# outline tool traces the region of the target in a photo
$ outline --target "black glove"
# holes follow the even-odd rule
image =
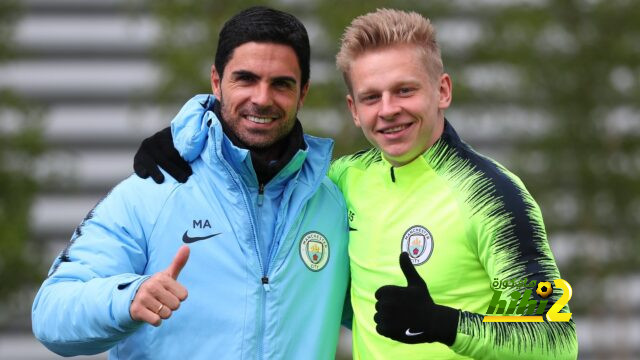
[[[178,151],[174,147],[170,126],[143,140],[136,154],[135,154],[133,167],[136,174],[141,178],[145,179],[151,176],[154,181],[159,184],[164,181],[164,176],[158,167],[166,171],[179,182],[184,183],[192,173],[190,165],[179,155]]]
[[[377,325],[376,329],[379,334],[397,341],[410,344],[429,342],[440,342],[446,345],[451,346],[455,340],[459,316],[459,310],[435,304],[429,293],[427,286],[412,264],[408,253],[404,252],[400,255],[400,266],[407,280],[407,287],[389,285],[380,287],[375,294],[376,300],[376,312],[374,319]]]

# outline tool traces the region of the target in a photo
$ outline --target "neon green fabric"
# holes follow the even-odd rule
[[[351,299],[354,311],[353,330],[354,359],[392,359],[527,358],[574,358],[578,355],[574,321],[560,323],[481,323],[493,294],[490,286],[494,278],[504,279],[525,278],[545,281],[561,278],[547,241],[540,210],[519,179],[495,162],[476,153],[462,142],[447,121],[443,136],[420,157],[402,167],[394,168],[381,155],[379,150],[373,149],[338,159],[332,165],[329,176],[341,189],[347,202],[350,229]],[[378,334],[375,328],[375,291],[384,284],[407,285],[398,263],[398,256],[403,247],[414,252],[416,269],[426,282],[435,303],[462,310],[455,342],[450,348],[440,343],[409,345],[394,341]],[[562,295],[554,293],[546,309]],[[562,312],[570,311],[567,305]]]

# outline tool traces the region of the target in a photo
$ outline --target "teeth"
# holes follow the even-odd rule
[[[408,127],[408,125],[400,125],[398,126],[384,130],[383,133],[388,134],[398,132]]]
[[[272,122],[274,120],[271,118],[264,118],[252,116],[246,116],[247,119],[255,123],[264,124]]]

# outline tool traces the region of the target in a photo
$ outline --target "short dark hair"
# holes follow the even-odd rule
[[[248,42],[275,43],[290,46],[296,54],[301,72],[301,87],[308,83],[310,70],[310,46],[307,32],[305,27],[297,18],[290,14],[277,10],[261,6],[254,6],[241,11],[226,22],[220,31],[215,60],[216,69],[222,79],[225,66],[231,58],[235,48]]]

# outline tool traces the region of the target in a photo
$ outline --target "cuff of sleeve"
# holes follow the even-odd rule
[[[439,308],[434,313],[434,323],[437,327],[437,331],[434,332],[435,340],[448,346],[452,346],[456,338],[458,325],[460,314],[459,310],[447,306],[435,305]]]
[[[114,290],[114,292],[112,307],[112,315],[117,325],[121,327],[124,330],[134,328],[140,326],[143,322],[136,321],[131,318],[130,311],[130,306],[141,284],[150,277],[149,275],[143,276],[135,274],[128,274],[120,280]]]

